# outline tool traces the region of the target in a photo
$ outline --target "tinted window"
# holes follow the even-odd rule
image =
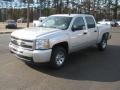
[[[86,17],[86,20],[88,28],[95,28],[95,22],[93,18],[91,17]]]
[[[79,18],[76,18],[73,24],[73,27],[76,27],[77,30],[83,30],[85,26],[85,25],[84,21],[82,17],[77,17]]]

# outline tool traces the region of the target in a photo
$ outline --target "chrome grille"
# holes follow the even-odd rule
[[[28,40],[20,39],[12,36],[11,39],[11,43],[17,46],[18,46],[28,49],[32,50],[33,42],[34,41]]]

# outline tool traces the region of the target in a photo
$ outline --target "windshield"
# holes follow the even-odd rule
[[[68,28],[70,23],[72,19],[72,17],[68,17],[58,16],[52,16],[48,17],[46,20],[45,18],[45,22],[44,20],[41,25],[40,26],[40,27],[51,28],[55,28],[64,30]]]

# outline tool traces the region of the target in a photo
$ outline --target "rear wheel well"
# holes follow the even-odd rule
[[[56,47],[61,47],[65,49],[68,54],[69,49],[68,44],[67,42],[62,42],[60,43],[55,44],[52,48],[53,49]]]
[[[108,41],[109,36],[109,32],[107,32],[103,34],[102,38],[106,38]]]

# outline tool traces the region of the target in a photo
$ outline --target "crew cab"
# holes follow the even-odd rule
[[[104,51],[106,49],[107,45],[107,40],[111,38],[111,26],[109,25],[97,25],[95,20],[93,16],[92,15],[80,14],[59,14],[55,15],[52,15],[47,18],[46,19],[39,27],[24,28],[26,29],[14,31],[11,35],[11,40],[9,44],[9,50],[13,53],[19,58],[26,61],[31,61],[35,63],[43,63],[48,62],[51,66],[55,68],[59,68],[62,67],[67,59],[68,54],[91,46],[96,45],[100,51]]]

